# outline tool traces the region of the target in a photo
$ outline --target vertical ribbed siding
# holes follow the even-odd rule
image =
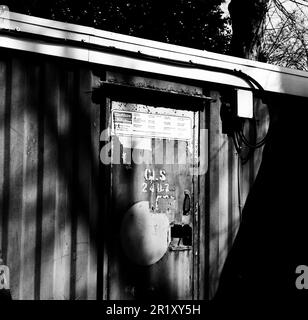
[[[255,150],[250,160],[245,164],[240,164],[232,139],[225,134],[222,134],[222,129],[220,117],[220,93],[214,90],[211,95],[215,102],[211,103],[208,113],[209,130],[210,134],[209,143],[209,191],[208,200],[209,204],[208,212],[204,213],[209,215],[208,228],[204,229],[209,233],[208,256],[208,275],[209,299],[213,297],[217,289],[219,282],[219,277],[228,253],[232,245],[240,223],[240,208],[243,209],[249,192],[258,172],[262,158],[262,148]],[[259,124],[258,141],[267,131],[268,121],[266,109],[261,102],[257,100],[258,106],[255,108],[256,112],[255,116]]]
[[[3,55],[0,61],[0,194],[1,200],[0,220],[0,246],[5,262],[11,269],[11,291],[14,299],[95,299],[97,290],[96,232],[98,205],[98,195],[97,180],[98,176],[100,116],[99,107],[91,102],[91,90],[93,86],[93,78],[90,70],[66,62],[50,61],[37,57],[21,56],[11,57]]]
[[[11,291],[14,299],[96,299],[98,292],[106,298],[108,294],[97,281],[98,268],[97,257],[103,254],[96,249],[103,247],[98,240],[105,238],[97,233],[98,217],[100,199],[99,186],[99,155],[100,107],[92,103],[90,92],[94,84],[94,77],[89,69],[69,62],[25,55],[12,57],[2,54],[0,60],[0,244],[4,261],[11,269]],[[209,165],[208,174],[200,185],[199,196],[200,215],[204,217],[200,226],[200,249],[203,253],[200,258],[199,278],[204,285],[199,294],[199,298],[213,297],[217,287],[220,273],[239,226],[238,167],[237,156],[232,142],[221,130],[219,92],[211,92],[212,96],[218,99],[204,111],[200,125],[209,129]],[[243,206],[261,162],[262,150],[256,150],[253,160],[240,168],[241,205]],[[104,261],[100,258],[101,269],[108,274],[106,255]],[[180,266],[174,266],[175,271]],[[126,289],[118,287],[119,291]]]

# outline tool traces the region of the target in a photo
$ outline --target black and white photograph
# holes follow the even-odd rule
[[[207,308],[222,310],[228,305],[234,308],[251,303],[286,306],[294,302],[303,305],[308,301],[308,160],[308,26],[308,0],[45,0],[3,0],[0,4],[0,304],[14,305],[14,301],[89,300],[102,303],[97,308],[105,319],[142,319],[164,317],[206,318]]]

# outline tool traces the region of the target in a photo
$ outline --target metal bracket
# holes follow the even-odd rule
[[[92,91],[92,99],[94,103],[101,103],[103,97],[116,97],[119,99],[123,98],[127,102],[139,102],[144,100],[158,103],[163,101],[163,104],[168,104],[168,103],[172,105],[176,104],[183,107],[188,106],[192,106],[197,109],[202,109],[204,105],[204,101],[211,101],[216,100],[210,97],[203,95],[196,95],[185,93],[164,90],[156,89],[158,88],[139,87],[126,84],[109,82],[107,81],[100,81],[100,87],[96,88]]]

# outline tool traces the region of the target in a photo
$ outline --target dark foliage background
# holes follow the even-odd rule
[[[78,1],[68,0],[47,0],[43,1],[35,0],[9,0],[3,2],[12,11],[55,20],[89,26],[110,31],[189,47],[222,53],[228,53],[230,38],[229,20],[222,16],[223,13],[220,7],[222,0],[170,0],[166,1],[158,0],[85,0]]]

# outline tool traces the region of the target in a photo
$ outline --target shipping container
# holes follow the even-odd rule
[[[245,164],[241,162],[230,136],[224,132],[221,119],[221,106],[225,100],[233,102],[238,91],[243,90],[254,93],[254,116],[258,121],[257,139],[265,135],[269,126],[269,115],[266,103],[258,96],[256,87],[252,89],[250,78],[260,83],[267,93],[307,97],[307,73],[213,53],[156,42],[89,28],[3,11],[0,18],[0,248],[3,260],[10,270],[10,288],[13,299],[83,299],[128,300],[157,299],[209,300],[215,295],[221,271],[240,224],[242,209],[257,175],[262,159],[262,148],[257,149]],[[252,139],[256,136],[248,120],[243,132]]]

